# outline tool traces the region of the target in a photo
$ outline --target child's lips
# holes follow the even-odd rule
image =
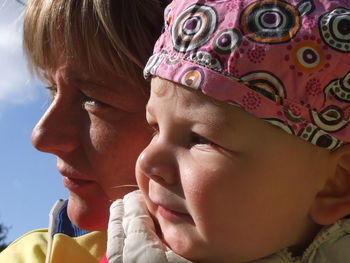
[[[155,208],[159,215],[169,221],[175,222],[181,220],[181,221],[185,220],[188,221],[193,222],[192,218],[185,208],[181,207],[183,206],[176,205],[172,202],[166,202],[165,199],[161,199],[162,201],[163,202],[159,202],[155,200],[154,200],[150,197],[151,201],[155,207]]]
[[[151,180],[150,179],[148,196],[158,214],[169,221],[177,221],[181,220],[183,223],[183,220],[193,222],[192,218],[186,207],[186,203],[184,199],[178,195]]]
[[[168,195],[164,196],[160,195],[155,195],[151,193],[149,193],[149,197],[150,199],[155,205],[163,207],[168,210],[173,211],[180,214],[188,214],[187,209],[181,204],[182,202],[181,201],[177,201],[177,198],[176,197],[172,198]]]
[[[188,214],[188,213],[185,209],[181,209],[178,207],[174,207],[170,205],[154,202],[156,205],[165,209],[173,212],[179,214]]]
[[[165,206],[158,204],[156,204],[158,213],[164,218],[169,221],[174,221],[172,222],[181,221],[179,220],[183,221],[184,220],[193,222],[192,217],[186,212],[179,212],[175,210],[170,209]]]

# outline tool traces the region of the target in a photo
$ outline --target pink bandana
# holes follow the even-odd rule
[[[290,133],[321,147],[335,149],[344,143],[350,142],[350,0],[260,0],[209,0],[203,1],[185,0],[175,0],[165,9],[165,31],[156,43],[154,54],[149,60],[144,71],[146,77],[153,75],[196,89],[213,98],[239,106],[246,111],[275,125]]]

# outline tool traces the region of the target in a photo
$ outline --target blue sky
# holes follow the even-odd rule
[[[14,0],[0,0],[0,168],[1,187],[0,192],[0,222],[11,227],[7,241],[12,241],[30,230],[47,227],[50,208],[58,198],[67,198],[67,192],[62,185],[60,176],[55,167],[55,156],[39,152],[33,148],[30,142],[31,131],[47,107],[49,102],[48,95],[44,88],[45,85],[34,79],[28,72],[22,50],[21,41],[21,33],[22,21],[21,14],[23,7]]]

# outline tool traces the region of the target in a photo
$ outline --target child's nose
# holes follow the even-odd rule
[[[165,184],[169,185],[176,184],[178,176],[178,167],[174,147],[161,141],[156,142],[152,141],[144,150],[140,155],[137,162],[138,169],[145,175],[151,179],[161,184]]]

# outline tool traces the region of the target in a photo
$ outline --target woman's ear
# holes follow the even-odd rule
[[[329,169],[330,173],[325,182],[324,186],[317,194],[314,202],[310,210],[311,217],[315,223],[322,225],[329,225],[350,214],[350,144],[347,144],[330,153],[331,162],[330,163],[335,168]]]

